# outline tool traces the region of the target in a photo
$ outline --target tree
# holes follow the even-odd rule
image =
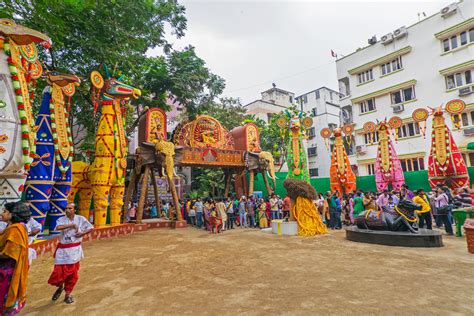
[[[147,60],[146,53],[149,49],[158,46],[163,47],[166,53],[172,50],[165,37],[165,26],[169,25],[173,34],[179,38],[183,36],[186,28],[185,8],[175,1],[157,0],[137,0],[133,1],[123,0],[105,1],[5,0],[3,15],[14,19],[19,23],[47,34],[52,38],[53,45],[49,52],[42,52],[43,60],[47,61],[47,67],[76,74],[82,78],[83,82],[73,98],[70,115],[75,143],[85,140],[85,144],[92,143],[83,138],[91,138],[95,133],[95,122],[90,99],[90,86],[88,82],[89,73],[104,64],[108,65],[117,74],[125,74],[127,83],[137,86],[132,80],[140,77],[143,62]]]
[[[217,96],[221,94],[225,86],[224,79],[212,73],[205,65],[205,61],[196,55],[194,47],[189,46],[180,51],[173,51],[166,56],[155,57],[146,59],[143,63],[139,76],[135,81],[140,83],[144,91],[143,95],[151,95],[152,99],[143,100],[143,104],[153,107],[158,107],[168,110],[166,103],[167,98],[170,97],[179,102],[186,110],[187,118],[194,118],[197,114],[201,114],[206,106],[213,104]]]

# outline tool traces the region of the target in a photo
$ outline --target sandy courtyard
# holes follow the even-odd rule
[[[334,232],[326,236],[314,238],[280,237],[255,230],[233,230],[217,236],[191,228],[179,230],[157,229],[125,237],[85,243],[85,258],[82,262],[79,281],[74,292],[76,303],[67,305],[61,301],[53,303],[50,298],[55,289],[46,283],[54,262],[49,254],[34,261],[30,274],[29,293],[24,315],[136,315],[181,314],[207,315],[228,314],[347,315],[352,314],[423,315],[474,314],[474,255],[467,254],[465,238],[444,237],[445,248],[413,249],[363,244],[346,241],[343,232]]]

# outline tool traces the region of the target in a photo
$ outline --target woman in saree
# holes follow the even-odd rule
[[[28,261],[28,246],[29,248],[27,228],[25,224],[29,219],[31,215],[28,205],[22,202],[15,203],[7,203],[2,214],[2,220],[8,223],[7,229],[0,233],[0,297],[1,311],[2,315],[14,315],[20,312],[26,302],[26,294],[29,264]]]
[[[258,210],[257,209],[259,216],[258,214],[259,227],[262,228],[267,228],[268,226],[268,220],[266,212],[267,206],[263,198],[261,199],[260,200],[260,204]]]
[[[361,213],[365,210],[364,205],[364,199],[363,199],[360,191],[358,191],[353,199],[353,221]]]

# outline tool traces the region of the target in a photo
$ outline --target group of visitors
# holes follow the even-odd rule
[[[341,229],[343,224],[349,225],[353,225],[356,217],[365,210],[382,210],[380,209],[392,210],[397,206],[402,199],[408,199],[421,206],[421,209],[416,211],[419,228],[423,228],[432,229],[433,221],[438,228],[444,227],[448,235],[453,235],[453,228],[452,230],[453,221],[451,211],[459,201],[464,201],[464,203],[471,204],[470,191],[468,188],[463,188],[455,192],[445,185],[441,185],[430,193],[428,193],[421,189],[412,192],[405,183],[400,190],[385,190],[379,194],[372,192],[364,192],[361,190],[341,196],[338,191],[332,192],[328,191],[325,195],[319,194],[319,198],[315,202],[320,213],[327,226],[331,229]]]
[[[30,246],[42,229],[42,225],[32,218],[29,205],[23,202],[5,203],[1,214],[0,229],[0,305],[1,315],[13,315],[20,312],[26,302],[26,294],[29,268],[36,257],[36,253]],[[69,203],[65,210],[66,215],[61,217],[57,221],[56,230],[60,232],[58,245],[54,254],[55,262],[53,271],[47,283],[58,287],[51,300],[56,301],[65,290],[65,303],[69,304],[75,302],[71,294],[78,279],[78,273],[81,260],[83,256],[81,244],[82,238],[93,230],[93,226],[85,217],[75,214],[75,204]]]
[[[230,198],[219,198],[215,199],[209,198],[203,200],[200,198],[192,199],[188,199],[184,201],[181,208],[184,218],[189,225],[218,232],[239,227],[242,228],[268,228],[271,220],[276,219],[284,219],[289,217],[290,206],[290,202],[288,197],[284,199],[277,195],[273,195],[268,198],[261,198],[254,196],[245,196]]]

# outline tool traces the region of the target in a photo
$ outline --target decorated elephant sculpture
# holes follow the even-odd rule
[[[384,209],[381,211],[368,210],[361,213],[355,220],[356,225],[360,229],[380,230],[391,231],[407,231],[413,233],[418,233],[417,217],[415,215],[415,211],[421,209],[421,206],[408,199],[400,201],[398,205],[392,210]]]

